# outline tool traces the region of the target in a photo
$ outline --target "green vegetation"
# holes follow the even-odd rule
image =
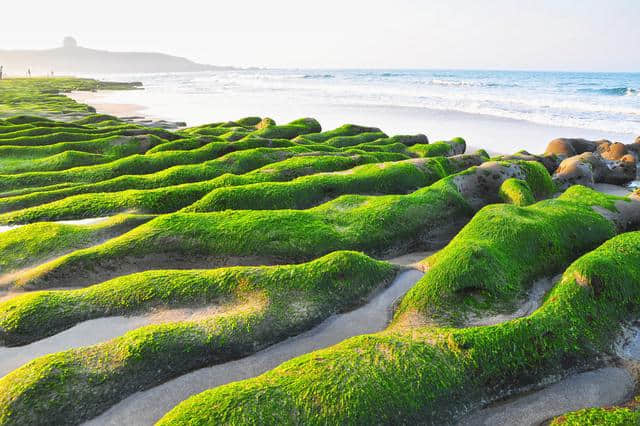
[[[469,167],[474,164],[473,159],[467,162],[457,162],[443,158],[425,159],[364,165],[347,171],[312,175],[298,178],[288,182],[268,182],[248,185],[220,188],[211,192],[197,202],[184,209],[185,212],[200,212],[219,211],[228,209],[243,210],[305,209],[344,194],[394,194],[410,192],[433,183],[449,174],[448,170],[462,171],[455,166]],[[476,157],[475,165],[479,165],[482,161],[481,157]]]
[[[24,114],[38,114],[44,116],[59,116],[63,114],[75,113],[84,114],[95,112],[93,108],[83,104],[78,103],[63,95],[64,92],[77,91],[118,90],[126,90],[138,88],[140,83],[123,83],[101,82],[96,80],[64,77],[60,78],[13,78],[0,80],[0,117],[9,115]]]
[[[640,313],[640,262],[640,232],[619,235],[572,264],[538,310],[531,315],[493,326],[464,328],[404,327],[400,325],[381,333],[351,338],[331,348],[313,352],[286,362],[262,376],[218,387],[190,398],[178,405],[160,421],[160,425],[201,424],[254,424],[257,418],[280,424],[371,424],[447,423],[480,402],[497,398],[505,393],[534,383],[551,374],[566,374],[566,366],[583,367],[597,359],[597,354],[609,348],[622,322]]]
[[[20,173],[34,171],[55,171],[67,169],[73,167],[92,165],[108,162],[112,159],[108,155],[90,153],[79,151],[70,150],[43,158],[39,158],[28,161],[22,159],[18,159],[13,161],[9,160],[2,161],[0,165],[0,172],[5,174],[16,173]]]
[[[469,311],[491,311],[508,309],[518,297],[522,297],[536,279],[553,276],[577,257],[601,244],[616,234],[614,223],[592,209],[586,194],[593,193],[605,199],[604,205],[617,198],[600,194],[588,188],[573,187],[556,199],[546,200],[527,207],[519,207],[507,204],[489,205],[480,210],[444,249],[422,262],[427,271],[425,275],[406,295],[397,312],[397,316],[409,315],[460,323]]]
[[[537,195],[548,196],[537,182],[543,173],[549,181],[550,175],[538,163],[521,162],[517,163],[487,163],[444,178],[434,184],[407,195],[372,196],[346,195],[307,210],[231,210],[209,213],[176,213],[161,216],[119,237],[102,244],[66,255],[25,273],[15,280],[15,285],[27,288],[39,288],[56,286],[63,282],[67,285],[85,285],[88,279],[109,278],[125,265],[133,266],[143,257],[145,266],[173,260],[202,258],[208,264],[219,265],[228,257],[271,263],[307,261],[337,250],[358,250],[381,256],[405,253],[410,250],[431,248],[440,245],[442,239],[455,232],[470,218],[474,211],[465,197],[468,186],[490,169],[494,173],[502,173],[502,179],[507,179],[515,174],[525,178]],[[484,193],[485,204],[496,198],[500,182],[497,178],[495,193]],[[479,200],[475,194],[474,203],[479,206]]]
[[[80,167],[54,172],[37,172],[0,176],[0,191],[6,191],[28,187],[35,187],[68,182],[87,183],[98,182],[124,175],[139,175],[160,172],[167,172],[171,167],[186,164],[193,164],[200,168],[215,167],[221,168],[225,166],[232,171],[232,167],[241,168],[240,164],[231,164],[249,161],[257,155],[273,153],[272,157],[279,155],[285,156],[305,152],[312,152],[312,150],[304,147],[276,148],[258,148],[233,152],[219,157],[220,152],[214,149],[212,153],[208,145],[200,149],[188,151],[174,151],[162,152],[149,155],[131,155],[109,163],[85,167]],[[149,146],[154,146],[158,145],[157,141]],[[105,143],[101,143],[99,147],[103,147]],[[0,147],[0,154],[2,154],[2,147]],[[214,159],[206,161],[209,157]],[[118,147],[122,146],[120,141]]]
[[[583,409],[557,417],[549,424],[552,426],[593,426],[597,425],[620,426],[628,426],[640,424],[640,397],[636,397],[631,401],[620,407],[592,408]]]
[[[395,267],[354,252],[336,252],[306,264],[274,267],[239,267],[205,271],[154,271],[124,277],[79,291],[66,291],[28,294],[0,305],[0,334],[3,339],[32,339],[46,334],[48,326],[58,330],[86,318],[132,312],[160,305],[198,305],[208,303],[220,304],[220,312],[200,320],[146,326],[104,343],[89,347],[75,349],[38,358],[0,379],[0,423],[5,425],[46,423],[57,424],[75,424],[96,415],[127,395],[152,386],[193,369],[241,357],[311,327],[336,312],[343,311],[364,302],[372,291],[390,282],[396,272]]]
[[[414,153],[421,157],[449,156],[464,153],[466,149],[466,143],[463,139],[458,137],[448,141],[438,141],[431,144],[423,144],[419,143],[412,146],[407,150]]]
[[[525,181],[518,179],[512,178],[505,181],[500,188],[499,195],[503,202],[516,205],[517,206],[525,206],[535,203],[535,198],[531,190],[531,189]]]
[[[378,128],[362,126],[350,124],[346,124],[342,126],[332,130],[313,134],[308,134],[304,136],[304,139],[313,142],[318,143],[322,143],[332,138],[337,137],[353,136],[364,133],[379,132],[381,131]]]
[[[245,174],[222,173],[221,167],[216,168],[211,164],[204,166],[184,166],[173,168],[169,171],[142,176],[123,176],[94,184],[80,185],[4,198],[0,198],[0,211],[20,209],[0,216],[0,223],[23,223],[38,220],[56,220],[98,216],[126,210],[160,213],[172,212],[195,202],[208,193],[218,188],[273,181],[286,181],[315,173],[343,170],[362,164],[404,158],[391,153],[348,153],[342,154],[293,157],[273,163],[269,163],[272,157],[254,151],[252,157],[237,154],[243,158],[254,159],[265,165]],[[182,184],[182,182],[209,176],[218,176],[205,181]],[[142,189],[138,190],[128,189],[132,187]],[[248,168],[254,167],[250,162]]]
[[[355,144],[354,146],[336,147],[326,144],[299,144],[283,139],[268,139],[258,136],[266,130],[281,126],[273,126],[255,131],[232,143],[222,141],[209,143],[201,147],[184,151],[167,151],[153,152],[146,155],[132,155],[139,152],[141,148],[137,146],[129,147],[129,141],[120,136],[112,136],[105,138],[80,142],[64,142],[42,146],[0,146],[0,157],[13,158],[36,158],[48,156],[71,150],[102,154],[118,159],[108,163],[57,171],[24,173],[15,175],[0,175],[0,191],[9,191],[22,188],[33,187],[72,182],[83,183],[99,182],[123,175],[136,175],[154,173],[174,166],[199,163],[204,166],[208,160],[213,161],[219,158],[224,164],[231,158],[224,155],[236,152],[236,158],[241,152],[250,157],[256,150],[271,148],[276,152],[308,153],[313,152],[343,152],[347,150],[357,150],[369,152],[396,152],[404,154],[409,158],[413,147],[407,148],[403,143],[387,143],[394,139],[384,139],[376,142]],[[139,140],[140,136],[133,138],[145,151],[151,148],[164,145],[166,140],[153,135],[145,135],[144,144]],[[459,155],[465,150],[452,152]]]
[[[124,233],[150,220],[154,216],[146,215],[130,215],[122,214],[91,225],[74,225],[44,222],[27,225],[6,231],[0,234],[0,273],[4,274],[26,266],[33,265],[40,261],[78,249],[87,247]]]
[[[77,424],[100,413],[127,396],[201,367],[238,359],[308,329],[334,314],[359,306],[394,278],[400,268],[366,256],[389,257],[447,246],[416,265],[427,272],[398,304],[391,326],[383,332],[351,338],[335,346],[296,358],[261,376],[212,389],[188,399],[167,414],[160,424],[440,424],[452,422],[475,407],[539,385],[547,380],[599,365],[625,321],[640,315],[640,232],[630,232],[640,224],[640,192],[624,199],[574,185],[556,199],[546,199],[558,191],[551,178],[560,160],[555,156],[521,152],[489,160],[485,150],[465,156],[466,142],[461,138],[430,143],[425,135],[388,135],[377,128],[348,124],[325,132],[312,117],[278,125],[271,118],[251,117],[171,131],[146,127],[95,111],[62,95],[65,91],[139,87],[82,78],[0,80],[0,224],[29,224],[0,234],[0,289],[13,290],[0,304],[0,346],[20,346],[48,337],[88,320],[123,315],[144,315],[149,324],[107,342],[39,357],[0,379],[0,424]],[[554,419],[554,424],[637,423],[636,403],[609,409],[583,410]],[[533,314],[510,320],[531,304],[530,288],[535,281],[564,271],[563,277]],[[124,212],[92,225],[74,225],[44,221],[100,217]],[[467,326],[498,321],[497,326]]]

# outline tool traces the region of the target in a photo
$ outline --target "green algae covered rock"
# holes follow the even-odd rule
[[[526,182],[520,179],[511,178],[505,181],[500,188],[499,195],[502,200],[506,203],[513,204],[519,206],[525,206],[535,203],[535,198],[531,189]]]
[[[588,408],[568,413],[553,419],[550,423],[551,426],[594,426],[598,425],[617,426],[630,426],[640,424],[640,412],[639,408],[640,402],[640,398],[637,397],[623,406],[616,407]]]
[[[597,354],[608,349],[624,321],[640,313],[640,261],[640,232],[619,235],[573,263],[539,309],[529,316],[490,326],[462,328],[442,328],[406,323],[381,333],[351,338],[335,346],[293,359],[261,376],[212,389],[183,401],[160,421],[159,425],[214,424],[249,424],[258,419],[280,424],[407,424],[412,423],[447,424],[480,403],[497,399],[507,391],[520,389],[552,374],[566,374],[566,364],[585,368],[597,358]]]
[[[393,266],[353,252],[336,252],[306,264],[272,267],[238,267],[213,270],[185,271],[151,271],[103,283],[80,292],[65,291],[45,293],[34,293],[0,304],[0,335],[5,342],[22,342],[51,333],[47,328],[61,329],[85,319],[149,309],[162,304],[190,306],[194,304],[213,303],[226,307],[220,314],[196,321],[187,321],[145,326],[105,343],[40,357],[0,379],[0,423],[7,425],[40,423],[75,424],[98,414],[123,397],[197,368],[241,357],[309,328],[333,314],[363,303],[372,291],[390,282],[398,270]]]

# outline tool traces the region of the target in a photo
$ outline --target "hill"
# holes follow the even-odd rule
[[[57,75],[65,73],[137,73],[203,71],[230,68],[196,63],[188,59],[161,53],[147,52],[116,52],[92,49],[78,46],[74,38],[66,37],[62,47],[42,50],[0,50],[0,65],[4,66],[4,75],[24,75],[29,68],[33,74],[49,74],[53,72]]]

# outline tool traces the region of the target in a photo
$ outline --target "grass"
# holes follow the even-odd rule
[[[467,221],[474,212],[457,185],[476,178],[487,169],[482,165],[445,178],[434,184],[407,195],[370,196],[346,195],[307,210],[232,210],[208,213],[175,213],[162,216],[124,235],[97,246],[69,254],[23,274],[14,284],[22,287],[37,288],[73,282],[80,286],[96,274],[104,279],[135,259],[146,258],[145,262],[167,258],[179,259],[205,257],[207,262],[220,262],[228,257],[255,258],[274,263],[307,261],[336,250],[358,250],[374,255],[402,254],[411,250],[432,248]],[[530,184],[540,178],[539,171],[551,179],[545,169],[536,163],[521,162],[503,164],[491,163],[490,167],[504,171],[506,180],[512,174],[532,176]],[[487,204],[498,195],[486,193]]]
[[[372,291],[391,281],[397,270],[392,266],[353,252],[336,252],[306,264],[274,267],[240,267],[201,271],[154,271],[124,277],[79,291],[67,291],[29,294],[0,305],[2,337],[29,339],[48,333],[47,328],[60,329],[90,317],[136,312],[156,306],[214,303],[223,306],[222,313],[200,320],[145,326],[105,343],[40,357],[0,379],[0,423],[7,425],[29,423],[76,424],[102,412],[112,404],[132,393],[155,385],[193,369],[241,357],[311,327],[334,313],[346,310],[363,303]]]
[[[510,391],[534,384],[550,374],[566,374],[568,367],[580,368],[592,364],[598,355],[609,348],[623,321],[638,313],[640,304],[640,232],[619,235],[573,263],[539,309],[529,316],[492,326],[459,329],[430,327],[391,329],[377,334],[354,337],[328,349],[313,352],[286,362],[264,375],[218,387],[185,400],[160,420],[159,425],[256,424],[264,422],[282,424],[411,424],[416,422],[438,424],[448,423],[482,401],[496,399]]]

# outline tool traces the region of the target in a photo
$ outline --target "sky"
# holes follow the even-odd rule
[[[296,68],[444,68],[608,71],[640,71],[640,0],[367,0],[326,0],[311,2],[286,0],[258,1],[203,1],[185,0],[174,2],[116,0],[100,3],[72,0],[58,1],[4,1],[0,29],[0,49],[36,49],[58,47],[66,35],[76,37],[80,46],[117,51],[155,51],[187,57],[198,62],[219,65]]]

